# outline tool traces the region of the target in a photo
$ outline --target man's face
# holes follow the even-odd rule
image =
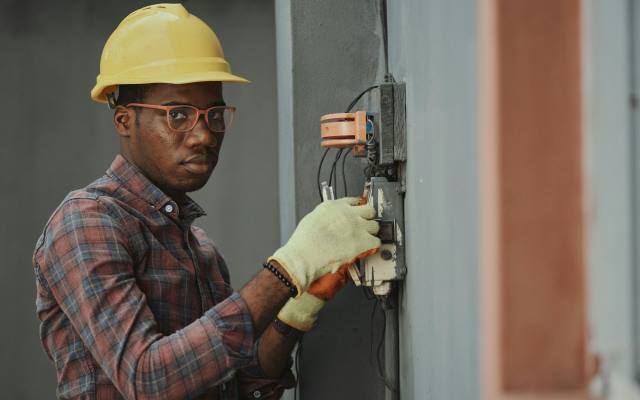
[[[123,155],[132,162],[157,186],[168,195],[177,199],[185,193],[197,190],[205,185],[217,163],[224,133],[211,132],[202,115],[192,130],[187,132],[177,132],[168,128],[165,110],[138,108],[137,114],[130,109],[121,110],[131,118],[136,118],[138,123],[129,123],[126,128],[130,136],[124,138],[122,145]],[[191,105],[201,109],[224,104],[221,84],[216,82],[201,82],[181,85],[167,84],[155,84],[145,96],[144,103],[159,105]],[[118,111],[116,111],[116,126],[120,133],[122,128],[118,126]]]

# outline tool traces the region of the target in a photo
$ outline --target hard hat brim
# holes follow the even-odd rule
[[[250,81],[241,77],[230,73],[219,71],[209,71],[205,72],[197,72],[189,74],[181,74],[179,78],[163,78],[151,77],[148,79],[142,79],[139,77],[134,77],[129,79],[121,77],[110,79],[102,79],[98,76],[96,85],[91,91],[91,98],[95,101],[102,103],[107,103],[107,94],[114,92],[118,85],[129,84],[152,84],[156,83],[179,84],[184,84],[202,82],[217,82],[240,83],[250,83]]]

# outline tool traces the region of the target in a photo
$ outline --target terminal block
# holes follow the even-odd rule
[[[388,295],[392,289],[391,282],[404,279],[406,274],[404,228],[404,217],[403,196],[399,182],[390,182],[384,177],[372,177],[365,188],[369,201],[376,211],[376,217],[380,226],[378,235],[381,241],[381,247],[377,253],[364,259],[360,267],[361,284],[372,288],[374,294],[380,296]]]

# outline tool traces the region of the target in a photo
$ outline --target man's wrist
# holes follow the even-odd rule
[[[285,268],[277,261],[273,259],[269,260],[271,261],[268,261],[271,265],[281,273],[289,282],[293,282],[292,278],[291,277]]]
[[[304,331],[299,330],[289,325],[276,317],[273,321],[272,324],[275,330],[285,337],[299,337],[303,335]]]
[[[271,272],[275,278],[277,278],[283,285],[289,291],[290,297],[295,297],[299,295],[298,290],[296,286],[292,281],[290,276],[284,268],[275,260],[271,260],[263,264],[263,267]]]

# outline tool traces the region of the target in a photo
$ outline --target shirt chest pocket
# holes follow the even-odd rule
[[[138,286],[145,294],[148,306],[154,315],[160,331],[164,334],[170,334],[194,321],[198,316],[199,299],[194,275],[184,266],[177,264],[171,264],[158,267],[148,265],[144,272],[137,277]]]

